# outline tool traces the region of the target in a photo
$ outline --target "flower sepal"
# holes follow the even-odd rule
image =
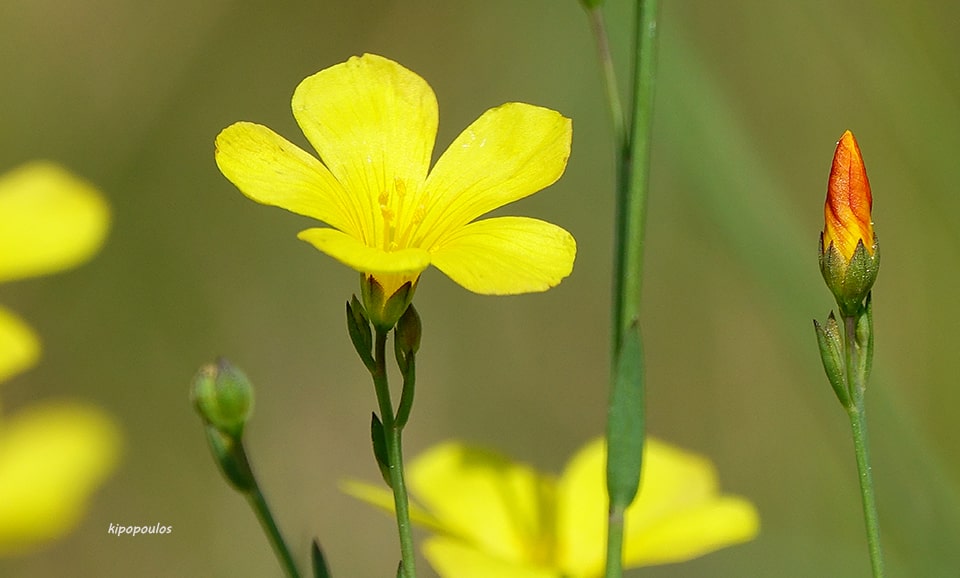
[[[404,283],[390,295],[386,295],[383,287],[374,276],[367,274],[361,274],[361,294],[363,305],[369,320],[378,331],[388,332],[396,326],[400,318],[405,312],[412,301],[419,278]]]
[[[858,317],[864,308],[863,302],[876,280],[880,263],[879,242],[875,234],[872,247],[869,251],[860,239],[852,256],[848,262],[833,242],[824,248],[824,236],[821,232],[819,255],[819,262],[822,275],[828,287],[835,297],[842,317]]]

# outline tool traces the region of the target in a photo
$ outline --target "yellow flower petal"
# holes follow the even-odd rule
[[[73,528],[82,516],[89,495],[114,468],[118,458],[120,444],[117,426],[98,409],[66,402],[48,403],[25,409],[11,419],[0,423],[0,556],[23,552],[45,541],[59,537]]]
[[[638,498],[626,513],[627,522],[637,531],[659,523],[665,518],[690,508],[697,507],[715,498],[719,491],[716,471],[709,459],[654,439],[648,439],[644,458],[644,474]]]
[[[420,501],[449,530],[493,557],[514,563],[530,562],[548,556],[551,545],[543,543],[552,522],[549,503],[544,503],[544,496],[551,494],[535,470],[494,453],[452,442],[448,442],[433,448],[413,461],[408,470],[409,485]]]
[[[318,249],[357,271],[375,274],[409,274],[414,276],[424,270],[430,263],[430,254],[421,249],[413,248],[389,252],[370,247],[345,233],[329,228],[312,228],[300,232],[297,237],[311,244]]]
[[[377,486],[364,482],[348,480],[340,484],[340,489],[345,493],[357,499],[380,508],[391,513],[395,512],[394,494],[387,488],[382,486]],[[412,523],[434,532],[443,533],[447,531],[437,519],[423,508],[411,500],[409,504],[409,513]]]
[[[424,542],[423,549],[424,555],[441,578],[561,578],[557,572],[548,568],[501,560],[477,548],[472,547],[455,539],[440,537],[431,537]]]
[[[382,205],[391,205],[389,198],[399,190],[406,198],[391,200],[400,205],[412,203],[427,174],[437,131],[438,109],[434,92],[422,78],[395,62],[377,55],[365,54],[319,72],[305,79],[295,90],[292,103],[294,115],[304,133],[328,168],[366,211],[362,238],[366,243],[384,246]],[[403,206],[395,206],[388,209],[396,213],[403,212]]]
[[[571,575],[598,576],[602,574],[605,556],[606,514],[609,506],[605,480],[605,441],[601,437],[584,446],[570,459],[559,480],[557,494],[557,547],[559,567]]]
[[[720,495],[715,467],[708,458],[650,438],[646,448],[643,480],[638,498],[626,513],[625,559],[636,564],[647,564],[684,561],[730,545],[751,539],[757,533],[758,517],[750,504],[737,498]]]
[[[33,366],[39,358],[40,352],[40,344],[39,339],[33,331],[15,315],[0,307],[0,383]]]
[[[759,530],[759,517],[754,505],[741,498],[716,496],[701,505],[674,512],[659,523],[649,526],[641,531],[631,531],[628,520],[624,548],[625,567],[633,567],[686,561],[725,547],[748,541],[754,538]]]
[[[432,261],[435,266],[463,287],[480,294],[515,294],[548,290],[571,273],[576,253],[576,241],[567,231],[555,225],[535,219],[522,217],[498,217],[473,222],[457,230],[446,238],[433,254]]]
[[[554,183],[563,173],[570,154],[572,122],[555,111],[523,103],[508,103],[488,111],[461,133],[440,158],[428,177],[425,187],[425,215],[419,229],[425,232],[423,244],[428,247],[463,225],[492,210],[532,194]]]
[[[88,259],[101,245],[106,235],[109,222],[109,208],[101,196],[91,185],[50,162],[33,162],[11,171],[0,177],[0,282],[20,278],[45,274],[70,268]]]
[[[625,567],[685,561],[726,546],[749,540],[756,535],[759,523],[757,513],[751,504],[742,499],[719,494],[714,467],[708,459],[648,437],[644,457],[643,476],[638,497],[625,514]],[[608,500],[605,487],[605,444],[601,438],[587,445],[571,459],[558,484],[558,547],[560,567],[572,575],[599,576],[603,570]]]
[[[259,203],[280,207],[295,213],[315,218],[354,235],[359,235],[361,230],[359,209],[355,200],[317,159],[266,127],[248,122],[239,122],[221,131],[216,140],[215,160],[222,173],[246,196]]]

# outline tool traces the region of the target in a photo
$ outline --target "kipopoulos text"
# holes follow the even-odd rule
[[[172,526],[168,525],[156,524],[152,526],[139,526],[110,523],[108,529],[108,533],[119,536],[124,535],[134,536],[141,535],[163,535],[172,533]]]

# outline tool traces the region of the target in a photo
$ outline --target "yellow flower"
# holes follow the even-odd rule
[[[508,103],[488,111],[461,133],[430,169],[438,121],[437,100],[430,86],[418,75],[386,58],[366,53],[307,77],[295,90],[292,103],[294,117],[323,162],[263,126],[243,121],[224,129],[216,139],[216,161],[222,173],[251,199],[323,221],[331,227],[302,230],[298,237],[378,283],[387,299],[408,282],[413,286],[430,263],[468,290],[484,294],[514,294],[547,290],[571,273],[576,250],[574,238],[561,227],[536,219],[508,216],[474,220],[497,208],[530,195],[554,183],[564,172],[571,146],[572,122],[555,111],[521,103]]]
[[[22,553],[71,531],[82,515],[88,496],[114,468],[119,451],[119,434],[112,420],[97,408],[76,403],[47,401],[22,410],[9,419],[0,416],[0,556]],[[49,273],[72,267],[89,258],[102,244],[108,227],[109,210],[101,196],[90,186],[53,164],[36,161],[0,176],[0,282]],[[0,307],[0,383],[34,365],[40,356],[39,340],[31,329],[12,313]]]
[[[435,532],[423,545],[425,556],[443,578],[592,578],[604,574],[607,499],[604,480],[605,444],[600,438],[581,449],[568,464],[559,480],[491,452],[453,442],[438,445],[411,462],[408,476],[410,488],[422,505],[413,504],[413,520]],[[743,498],[720,494],[715,469],[707,459],[651,438],[647,440],[642,485],[636,501],[626,512],[624,551],[626,568],[685,561],[754,538],[760,525],[755,507]],[[392,493],[364,483],[350,482],[344,489],[353,496],[391,510]]]
[[[21,410],[10,419],[0,420],[0,557],[24,553],[68,533],[80,522],[90,495],[114,469],[118,459],[120,434],[112,419],[95,407],[74,402],[45,401]]]
[[[829,178],[827,197],[825,204],[825,224],[823,232],[823,242],[825,250],[832,245],[836,247],[847,262],[852,259],[858,243],[862,242],[869,255],[874,253],[874,235],[871,215],[872,205],[871,191],[860,149],[852,133],[848,129],[841,137],[837,144]]]

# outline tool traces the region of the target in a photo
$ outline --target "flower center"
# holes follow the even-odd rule
[[[395,177],[392,191],[388,189],[381,191],[378,197],[378,202],[382,224],[382,249],[389,252],[414,246],[413,235],[424,218],[426,210],[424,200],[418,195],[409,193],[406,181]]]

